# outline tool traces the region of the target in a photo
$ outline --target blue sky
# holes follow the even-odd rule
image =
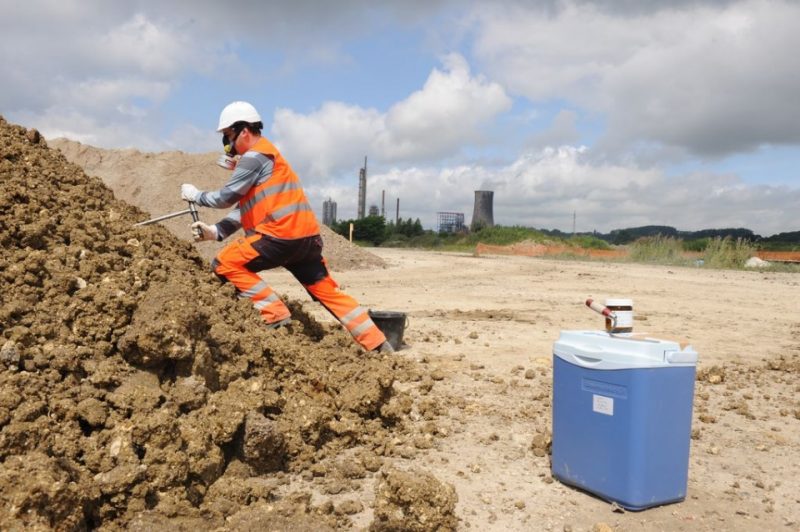
[[[463,212],[470,221],[475,189],[495,190],[495,223],[571,230],[575,211],[578,231],[601,230],[660,223],[685,230],[745,226],[763,235],[799,230],[800,79],[791,53],[800,46],[800,3],[774,0],[684,0],[662,1],[562,0],[473,2],[438,0],[375,3],[364,0],[271,2],[243,1],[236,3],[73,0],[4,1],[0,32],[4,79],[0,87],[0,114],[10,121],[38,129],[48,138],[63,136],[99,147],[198,152],[219,150],[221,141],[214,130],[221,107],[239,98],[255,104],[264,119],[266,132],[298,172],[317,211],[328,196],[338,201],[339,218],[355,217],[358,168],[369,157],[368,204],[378,204],[385,190],[388,216],[393,218],[396,197],[401,199],[401,217],[419,217],[426,227],[435,228],[437,211]]]

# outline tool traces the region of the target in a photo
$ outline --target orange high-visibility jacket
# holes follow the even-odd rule
[[[246,234],[262,233],[276,238],[292,240],[316,235],[321,232],[318,223],[297,176],[275,146],[262,136],[251,149],[271,158],[274,164],[271,177],[264,182],[253,187],[239,201],[242,227]]]

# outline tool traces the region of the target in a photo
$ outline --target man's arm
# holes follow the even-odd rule
[[[234,205],[255,185],[262,182],[271,176],[273,168],[273,160],[257,152],[248,152],[239,161],[230,179],[221,189],[214,191],[202,192],[197,195],[195,201],[198,205],[215,208],[227,208]]]
[[[241,228],[241,215],[238,207],[231,211],[228,215],[216,224],[217,234],[217,240],[223,240]]]

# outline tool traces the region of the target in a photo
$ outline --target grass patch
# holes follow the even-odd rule
[[[769,266],[763,268],[759,268],[758,271],[766,272],[789,273],[800,273],[800,264],[794,263],[770,262]]]
[[[683,249],[682,240],[669,236],[656,235],[651,237],[643,237],[636,240],[630,247],[630,260],[634,262],[652,263],[672,265],[689,265],[692,261],[683,255]]]
[[[534,229],[517,226],[505,227],[507,226],[493,226],[495,227],[484,228],[466,236],[466,242],[472,245],[479,243],[494,245],[508,245],[525,241],[543,242],[549,238],[540,231]]]
[[[576,236],[573,236],[566,240],[566,244],[584,249],[611,249],[611,246],[605,241],[594,236],[588,235],[580,235]]]
[[[735,240],[729,237],[721,238],[717,237],[709,240],[703,254],[704,267],[720,269],[743,269],[746,261],[751,257],[755,255],[756,249],[754,245],[748,240],[737,238]]]
[[[564,238],[554,237],[535,229],[517,226],[496,226],[465,234],[452,234],[427,231],[423,235],[409,236],[394,233],[379,245],[383,247],[410,248],[472,253],[478,243],[499,246],[523,243],[554,245],[569,248],[562,253],[547,256],[547,258],[567,260],[588,260],[625,261],[673,266],[699,266],[716,269],[743,269],[746,261],[757,253],[755,244],[745,239],[728,237],[702,238],[685,241],[674,236],[657,235],[639,238],[629,246],[629,256],[624,258],[591,258],[580,250],[595,249],[605,250],[613,248],[608,242],[591,235],[580,235]],[[800,273],[800,265],[779,263],[772,263],[761,271],[787,272]],[[356,242],[360,245],[374,245],[369,243]]]
[[[513,227],[495,226],[489,228],[485,228],[469,234],[459,234],[437,233],[428,230],[424,234],[411,237],[407,237],[403,235],[392,235],[385,241],[381,243],[381,247],[401,247],[471,252],[478,243],[494,245],[507,245],[525,241],[533,241],[537,242],[552,241],[541,232],[533,229],[515,226]]]

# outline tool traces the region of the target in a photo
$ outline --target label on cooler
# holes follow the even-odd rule
[[[611,416],[613,416],[614,406],[614,399],[609,397],[593,394],[593,411],[599,413]]]

